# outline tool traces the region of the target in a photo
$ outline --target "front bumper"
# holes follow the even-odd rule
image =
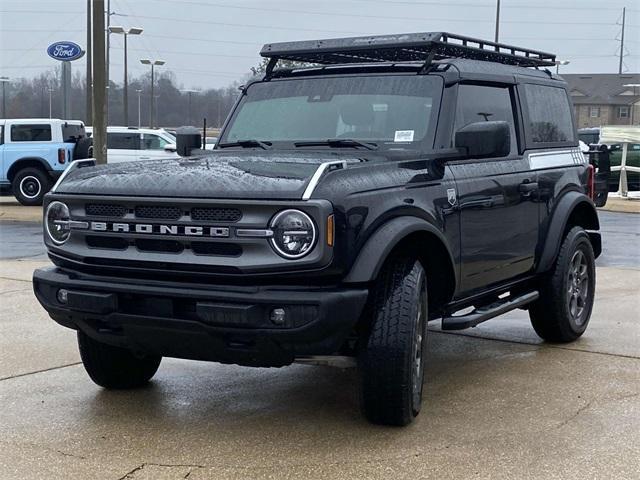
[[[256,366],[280,366],[292,363],[296,357],[333,354],[339,351],[362,313],[368,293],[366,288],[262,286],[251,287],[195,284],[186,282],[144,281],[88,275],[53,267],[47,267],[34,271],[33,284],[36,297],[52,318],[63,326],[81,330],[98,341],[163,356]],[[269,319],[273,308],[284,308],[285,318],[283,325],[276,325]],[[68,291],[66,304],[61,303],[56,296],[60,288]]]

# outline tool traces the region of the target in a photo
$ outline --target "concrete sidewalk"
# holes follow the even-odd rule
[[[79,362],[74,333],[55,324],[38,305],[31,290],[31,271],[47,261],[0,260],[0,440],[0,478],[5,479],[227,479],[465,479],[529,479],[640,478],[640,269],[599,268],[597,299],[590,327],[584,337],[570,345],[544,345],[531,330],[526,313],[519,311],[458,334],[440,332],[436,321],[429,330],[424,409],[414,424],[405,429],[377,427],[366,423],[358,412],[356,371],[297,365],[280,369],[253,369],[165,358],[150,387],[135,391],[105,391],[92,384]]]

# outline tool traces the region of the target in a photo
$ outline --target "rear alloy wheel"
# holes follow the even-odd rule
[[[412,257],[398,257],[385,266],[373,290],[369,308],[372,312],[371,327],[361,340],[358,363],[361,380],[361,401],[364,414],[373,423],[389,425],[408,425],[421,410],[425,362],[428,309],[425,271],[420,261]]]
[[[542,282],[539,299],[531,305],[529,312],[532,325],[538,335],[546,341],[562,343],[574,341],[582,335],[586,329],[589,322],[594,300],[595,288],[595,258],[588,234],[580,227],[574,227],[566,234],[552,270]]]
[[[49,191],[52,186],[52,181],[46,172],[38,168],[26,168],[19,171],[12,180],[12,191],[17,200],[23,205],[31,206],[42,205],[44,195]]]

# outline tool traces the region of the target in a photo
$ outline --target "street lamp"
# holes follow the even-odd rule
[[[154,106],[154,91],[155,93],[154,86],[154,66],[160,66],[165,64],[165,61],[161,60],[157,60],[141,59],[140,62],[145,65],[151,65],[151,89],[150,122],[150,128],[154,128],[154,115],[155,111]]]
[[[6,118],[6,85],[10,80],[10,78],[5,76],[1,76],[0,78],[0,82],[2,82],[2,115],[0,118]]]
[[[123,99],[123,106],[124,126],[129,126],[128,109],[128,84],[127,61],[127,39],[128,35],[140,35],[143,31],[143,29],[138,27],[133,27],[126,30],[120,26],[109,26],[108,30],[111,33],[124,35],[124,76]]]
[[[636,88],[640,87],[640,83],[630,83],[628,84],[624,84],[623,86],[627,88],[633,88],[633,93],[634,99],[631,104],[631,113],[630,117],[631,125],[634,125],[634,120],[635,106],[638,101],[636,92]]]
[[[556,74],[559,74],[559,66],[562,65],[567,65],[571,62],[567,60],[555,60],[556,70]]]
[[[180,91],[183,93],[187,93],[188,95],[188,115],[187,122],[190,126],[192,123],[191,109],[192,103],[192,94],[195,93],[199,93],[199,90],[189,89],[184,89]]]
[[[138,128],[142,127],[141,126],[141,95],[142,89],[136,89],[136,91],[138,95]]]

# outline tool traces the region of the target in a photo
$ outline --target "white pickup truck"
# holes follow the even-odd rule
[[[107,163],[117,163],[131,161],[178,157],[176,150],[176,138],[164,129],[155,129],[131,127],[109,126],[107,129]],[[92,135],[92,127],[86,127],[88,134]]]

